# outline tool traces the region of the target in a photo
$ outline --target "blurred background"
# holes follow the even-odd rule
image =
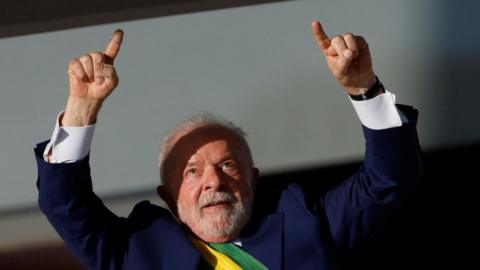
[[[156,203],[155,187],[159,182],[157,165],[160,139],[168,129],[193,112],[210,111],[223,115],[245,129],[257,164],[265,181],[340,181],[360,164],[364,148],[360,124],[346,95],[331,75],[310,33],[310,22],[318,18],[329,35],[351,32],[363,35],[369,43],[376,72],[388,90],[396,94],[398,103],[412,105],[421,111],[418,124],[419,138],[424,152],[425,176],[389,223],[351,262],[350,269],[400,269],[416,267],[468,265],[470,252],[465,245],[473,235],[473,222],[478,202],[474,186],[480,178],[476,169],[480,147],[480,122],[478,113],[480,61],[479,1],[415,0],[336,0],[245,1],[183,0],[97,1],[18,0],[1,2],[0,16],[0,269],[82,269],[39,211],[36,202],[36,167],[32,151],[35,144],[49,138],[53,130],[56,115],[63,110],[68,93],[67,66],[70,59],[91,51],[103,51],[115,28],[125,30],[124,43],[116,62],[121,84],[103,107],[96,129],[91,159],[95,190],[116,214],[126,216],[137,201],[148,199]]]

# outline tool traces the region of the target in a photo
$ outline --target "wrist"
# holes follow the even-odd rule
[[[366,92],[376,83],[377,79],[377,78],[373,72],[372,73],[366,76],[362,79],[359,79],[357,83],[355,83],[355,86],[350,86],[344,85],[344,87],[349,95],[360,95]]]
[[[66,107],[65,112],[60,122],[62,126],[85,126],[92,125],[96,121],[98,113],[102,105],[103,101],[98,99],[79,97],[73,96],[69,96]]]
[[[378,78],[378,77],[375,76],[375,81],[368,89],[364,90],[364,89],[357,94],[353,94],[349,93],[349,95],[352,100],[359,101],[371,99],[383,93],[385,93],[385,89],[383,85]]]

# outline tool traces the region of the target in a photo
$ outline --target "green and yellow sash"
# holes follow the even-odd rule
[[[218,270],[268,270],[268,268],[252,256],[237,246],[231,243],[208,243],[208,244],[197,238],[190,237],[193,243],[202,254],[204,258],[210,265],[213,269]]]

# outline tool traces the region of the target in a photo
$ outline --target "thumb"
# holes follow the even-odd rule
[[[104,69],[103,69],[102,73],[104,80],[105,85],[109,91],[113,91],[117,86],[119,81],[118,76],[114,67],[110,65],[105,65]]]
[[[352,62],[354,58],[354,53],[352,50],[348,49],[344,50],[342,55],[339,55],[338,62],[338,70],[340,74],[342,77],[346,75],[347,75],[349,69]]]

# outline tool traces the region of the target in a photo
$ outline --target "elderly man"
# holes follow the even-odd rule
[[[120,218],[108,210],[93,192],[88,163],[88,155],[94,124],[103,102],[117,86],[118,78],[112,63],[120,49],[123,32],[117,31],[103,53],[91,53],[72,60],[69,66],[70,93],[64,114],[60,114],[51,140],[37,145],[36,152],[39,171],[38,185],[40,207],[74,254],[90,269],[337,269],[344,265],[346,258],[380,227],[420,177],[421,167],[415,127],[416,111],[406,106],[395,106],[393,95],[384,89],[373,71],[368,45],[362,37],[351,34],[329,38],[318,21],[313,21],[312,31],[332,73],[348,93],[363,125],[367,145],[364,165],[355,174],[327,192],[322,193],[304,189],[293,181],[281,188],[271,189],[266,196],[254,198],[255,190],[263,183],[258,183],[259,171],[255,167],[243,132],[231,123],[208,114],[195,115],[182,123],[165,137],[160,158],[161,177],[165,183],[156,189],[170,209],[161,208],[146,201],[137,204],[128,218]]]

